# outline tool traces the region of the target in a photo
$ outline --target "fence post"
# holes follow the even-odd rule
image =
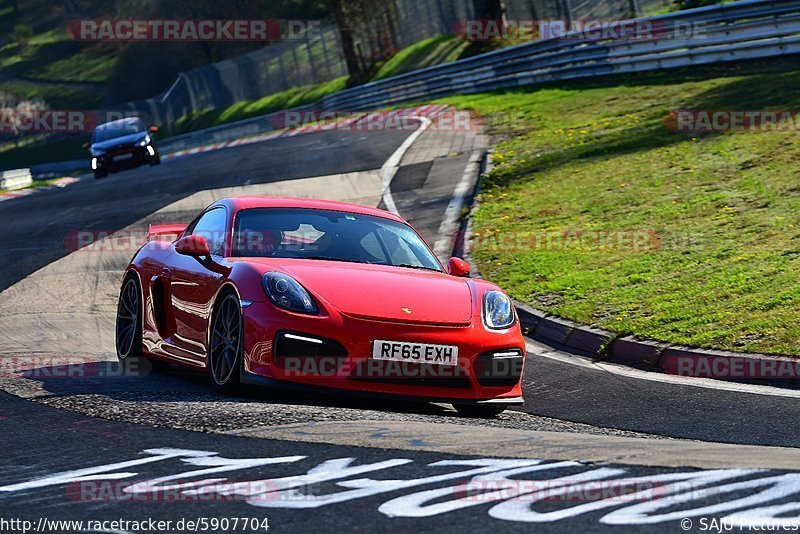
[[[562,15],[569,26],[572,20],[572,14],[570,4],[570,0],[561,0],[561,7]]]
[[[323,61],[325,66],[327,78],[329,80],[333,79],[332,71],[327,47],[326,43],[327,39],[326,31],[324,29],[319,33],[321,34],[320,43],[323,56]]]
[[[317,70],[314,64],[313,54],[311,47],[311,38],[306,37],[305,41],[305,45],[308,57],[309,65],[309,72],[311,80],[311,83],[318,83]]]
[[[284,63],[283,55],[283,51],[279,51],[278,56],[277,55],[279,64],[280,76],[282,83],[282,91],[288,88],[287,84],[288,82],[288,78],[286,74],[286,71]]]

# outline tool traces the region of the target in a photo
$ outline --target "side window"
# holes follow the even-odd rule
[[[226,229],[226,213],[224,208],[215,208],[202,215],[195,225],[191,233],[195,235],[203,236],[207,242],[212,255],[218,256],[222,256],[224,250]]]

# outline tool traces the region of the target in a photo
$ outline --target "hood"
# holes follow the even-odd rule
[[[148,135],[148,132],[142,131],[117,137],[103,141],[94,143],[90,146],[93,151],[101,151],[103,152],[120,148],[134,147]]]
[[[472,294],[466,279],[453,277],[444,273],[395,267],[313,260],[278,260],[279,270],[291,275],[310,292],[326,301],[343,314],[362,318],[409,323],[452,325],[470,323],[472,316]],[[268,262],[275,267],[277,261],[273,259]]]

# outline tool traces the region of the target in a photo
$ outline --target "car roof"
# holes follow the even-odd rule
[[[302,198],[259,196],[242,196],[225,198],[218,201],[213,205],[225,205],[231,207],[235,213],[243,209],[263,208],[297,208],[339,211],[380,217],[405,223],[402,217],[380,209],[350,203],[326,200]]]

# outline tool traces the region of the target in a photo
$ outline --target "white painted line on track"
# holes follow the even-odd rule
[[[590,358],[581,356],[564,354],[549,347],[526,340],[526,345],[529,353],[564,363],[577,366],[611,373],[615,375],[633,379],[717,390],[777,397],[800,398],[800,390],[786,389],[763,385],[745,384],[721,381],[707,378],[679,376],[638,369],[619,364],[595,361]]]
[[[460,227],[462,210],[469,195],[471,182],[478,174],[480,170],[480,162],[483,156],[483,151],[475,151],[471,156],[468,163],[445,211],[444,217],[440,225],[438,232],[439,239],[434,243],[434,252],[439,258],[448,259],[452,252],[454,244],[454,236]]]
[[[422,133],[430,127],[432,122],[428,117],[414,115],[409,118],[421,121],[420,127],[411,134],[386,161],[381,168],[381,176],[383,188],[383,196],[382,198],[387,210],[399,216],[391,191],[391,182],[399,167],[400,161],[406,152]]]

